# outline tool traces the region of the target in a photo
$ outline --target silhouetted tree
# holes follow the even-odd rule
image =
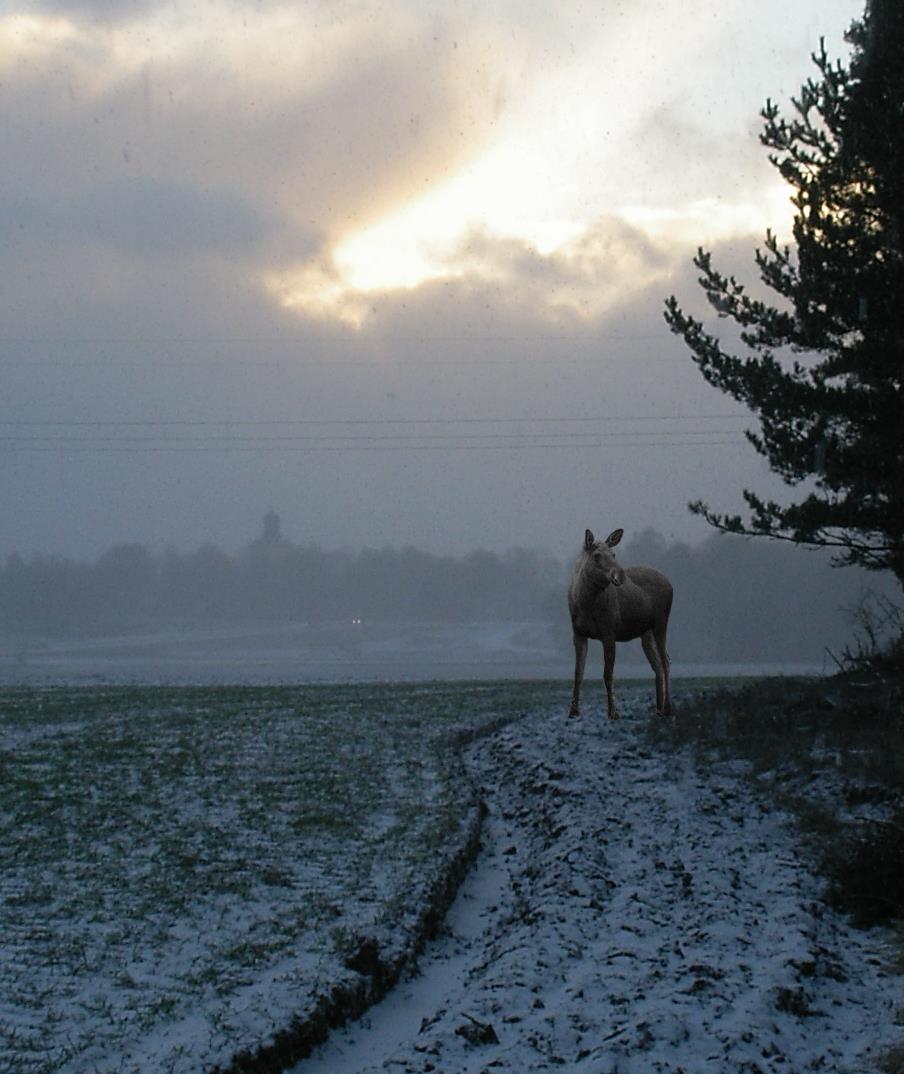
[[[729,354],[701,323],[683,312],[673,295],[666,301],[666,319],[673,332],[683,336],[704,379],[749,407],[759,418],[760,432],[746,435],[789,486],[809,481],[809,491],[797,502],[784,505],[744,490],[751,518],[716,513],[699,500],[689,507],[720,530],[765,536],[836,549],[836,562],[891,570],[904,587],[904,398],[901,384],[904,368],[904,14],[900,0],[869,0],[863,18],[853,24],[846,37],[853,48],[849,66],[829,61],[823,42],[813,58],[820,76],[804,84],[788,121],[770,100],[761,113],[766,123],[760,141],[772,150],[769,159],[794,190],[794,249],[781,245],[770,230],[755,258],[761,279],[782,300],[775,306],[755,298],[733,277],[720,274],[702,247],[695,260],[707,298],[720,317],[730,317],[740,328],[747,355]]]

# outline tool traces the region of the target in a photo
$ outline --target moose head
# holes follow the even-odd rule
[[[593,576],[601,586],[612,584],[620,587],[625,582],[625,572],[617,563],[612,549],[620,542],[623,535],[623,529],[619,528],[611,532],[604,542],[595,539],[593,532],[589,529],[585,530],[584,551],[588,559],[588,565]]]

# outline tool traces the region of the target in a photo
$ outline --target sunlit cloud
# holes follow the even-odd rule
[[[752,132],[761,89],[755,65],[718,59],[727,26],[743,22],[750,39],[767,33],[763,18],[719,10],[693,0],[673,19],[654,1],[594,8],[566,3],[551,22],[540,8],[493,4],[470,18],[413,4],[256,5],[204,0],[194,4],[138,4],[131,17],[106,18],[106,4],[59,1],[0,17],[1,60],[11,69],[13,93],[42,76],[30,101],[45,133],[28,141],[35,163],[20,185],[70,183],[69,205],[91,205],[97,236],[121,241],[126,225],[135,257],[141,257],[141,234],[155,250],[185,248],[178,218],[193,203],[208,233],[207,247],[227,251],[248,282],[296,313],[362,324],[377,297],[439,281],[481,279],[521,286],[524,250],[537,271],[573,280],[599,273],[575,308],[598,311],[614,274],[649,286],[659,275],[642,244],[677,246],[784,228],[790,217],[787,193],[768,166]],[[267,245],[218,240],[220,214],[212,202],[242,206],[242,220],[268,220]],[[712,77],[688,77],[692,69],[730,79],[732,93],[714,93]],[[610,238],[606,257],[587,257],[604,231]],[[119,198],[109,195],[128,190],[135,203],[126,221]],[[20,159],[25,144],[12,142],[8,160]],[[740,99],[747,102],[746,122],[738,123]]]
[[[321,257],[291,270],[268,274],[265,283],[282,306],[303,316],[332,319],[352,328],[360,328],[399,294],[444,284],[446,303],[459,301],[464,309],[481,299],[487,308],[528,310],[536,322],[590,324],[657,280],[666,278],[674,265],[674,249],[617,216],[599,218],[566,239],[559,235],[546,244],[530,242],[519,236],[501,236],[480,225],[459,236],[450,229],[443,242],[419,247],[412,235],[410,248],[396,251],[397,261],[387,246],[387,263],[381,260],[382,245],[393,233],[377,230],[340,249],[332,260]]]
[[[0,14],[0,64],[19,65],[19,75],[28,76],[27,65],[53,55],[57,68],[76,81],[73,90],[100,92],[150,65],[164,65],[173,77],[181,67],[189,67],[196,85],[214,72],[223,89],[229,89],[237,78],[249,90],[266,88],[268,96],[279,90],[296,97],[300,91],[314,92],[326,82],[343,74],[343,61],[368,40],[372,25],[366,9],[349,8],[341,18],[301,16],[289,6],[263,7],[253,12],[214,0],[202,0],[189,6],[169,3],[138,13],[140,17],[107,23],[79,20],[71,14]],[[394,40],[410,31],[411,17],[396,9],[385,14],[387,37]],[[48,74],[46,68],[34,74]]]
[[[482,265],[461,255],[474,233],[494,236],[494,253],[527,245],[539,257],[567,264],[583,239],[592,245],[602,218],[624,222],[629,243],[645,238],[667,246],[682,247],[789,228],[791,213],[786,187],[771,169],[756,139],[757,112],[766,90],[742,62],[726,73],[733,79],[733,94],[714,94],[711,80],[688,80],[688,70],[711,68],[726,26],[702,4],[694,4],[681,19],[666,19],[658,7],[613,8],[586,24],[567,57],[558,54],[517,87],[489,142],[465,158],[456,172],[404,198],[367,225],[335,237],[328,272],[304,264],[268,275],[268,285],[284,304],[302,313],[328,310],[347,323],[360,324],[377,294],[465,276],[501,279],[499,262]],[[647,261],[624,244],[601,270],[633,273]],[[747,116],[738,112],[741,88],[747,95]],[[754,19],[748,25],[752,37],[764,31]],[[644,285],[659,278],[647,265]],[[608,291],[605,275],[596,283],[599,294]],[[582,304],[598,312],[600,301]]]
[[[551,22],[540,8],[495,4],[469,16],[407,4],[256,5],[201,0],[195,4],[136,5],[134,17],[103,18],[103,4],[47,4],[44,13],[0,16],[0,56],[45,132],[11,145],[8,160],[32,159],[20,185],[84,185],[87,194],[70,202],[96,205],[100,234],[119,234],[103,217],[105,192],[122,189],[183,190],[180,206],[210,189],[270,221],[267,250],[256,247],[244,268],[249,287],[261,287],[283,308],[360,325],[377,296],[462,277],[519,281],[499,260],[528,248],[538,265],[573,268],[598,237],[601,218],[628,225],[617,255],[599,263],[600,272],[647,272],[646,284],[657,278],[643,251],[635,256],[629,244],[647,239],[663,245],[718,241],[784,224],[790,214],[781,183],[768,180],[768,169],[746,123],[737,123],[742,98],[752,120],[761,101],[755,65],[715,66],[729,16],[695,0],[673,19],[655,2],[587,8],[567,3]],[[732,93],[714,93],[711,80],[687,74],[714,68],[732,79]],[[474,235],[488,236],[485,265],[475,256]],[[744,17],[750,37],[766,33],[762,19]],[[598,293],[609,291],[606,276],[595,282]],[[159,199],[143,216],[171,205]]]
[[[727,199],[711,197],[672,207],[658,207],[625,205],[619,209],[619,217],[650,237],[676,244],[710,245],[740,236],[761,235],[769,227],[781,237],[789,232],[793,213],[788,190],[784,183],[777,182],[763,187],[758,200],[732,202]]]
[[[63,46],[67,46],[79,38],[79,31],[71,21],[65,17],[16,13],[0,15],[0,69],[9,71],[19,64],[34,63]]]

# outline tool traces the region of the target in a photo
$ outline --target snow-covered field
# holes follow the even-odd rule
[[[689,752],[664,752],[644,739],[650,697],[637,691],[621,692],[623,720],[611,725],[597,716],[569,722],[558,709],[519,721],[471,748],[466,763],[489,807],[482,853],[448,915],[448,930],[421,961],[421,974],[403,985],[359,1024],[338,1033],[316,1058],[299,1064],[294,1074],[358,1074],[376,1071],[505,1072],[565,1070],[593,1074],[757,1074],[813,1071],[864,1074],[889,1047],[904,1044],[904,987],[881,932],[860,933],[818,901],[820,882],[810,871],[789,818],[755,793],[743,762],[714,762],[700,771]]]
[[[601,684],[588,685],[584,719],[566,719],[567,683],[497,683],[229,688],[6,689],[0,695],[0,1071],[18,1074],[128,1074],[152,1070],[199,1074],[305,1018],[334,984],[371,976],[344,963],[358,936],[375,936],[385,957],[410,944],[429,891],[475,823],[477,795],[488,805],[481,850],[449,914],[444,932],[419,959],[420,972],[396,987],[362,1022],[335,1032],[322,1052],[297,1064],[297,1074],[575,1070],[592,1074],[760,1074],[816,1070],[863,1074],[884,1049],[904,1042],[904,992],[880,931],[858,932],[819,902],[820,888],[788,817],[757,792],[743,763],[711,760],[703,767],[650,736],[652,686],[618,685],[622,721],[601,718]],[[449,733],[512,719],[462,750]],[[691,703],[690,685],[676,691],[679,706]]]
[[[359,931],[380,928],[403,948],[434,877],[458,849],[476,815],[475,799],[447,737],[461,727],[495,718],[518,700],[518,691],[476,684],[469,687],[143,688],[6,689],[0,698],[0,1071],[27,1074],[204,1070],[262,1042],[308,1011],[333,982],[349,974],[342,964]]]

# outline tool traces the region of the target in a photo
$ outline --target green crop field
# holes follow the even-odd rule
[[[339,972],[353,936],[368,928],[402,936],[430,880],[460,844],[474,797],[461,769],[454,733],[541,706],[553,711],[564,705],[561,683],[264,687],[7,688],[0,694],[0,1071],[34,1074],[159,1070],[200,1071],[266,1039],[305,1010]]]

